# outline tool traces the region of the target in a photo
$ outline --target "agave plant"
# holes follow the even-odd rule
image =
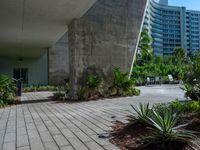
[[[150,116],[151,112],[151,110],[149,106],[149,103],[145,104],[140,103],[138,108],[135,108],[132,104],[131,106],[137,114],[137,115],[136,119],[142,123],[146,125],[149,124],[148,117]]]
[[[152,145],[156,145],[157,148],[158,146],[164,149],[168,150],[173,148],[180,144],[181,145],[190,145],[192,140],[196,139],[194,132],[187,130],[183,130],[182,128],[187,125],[181,125],[177,126],[177,119],[178,121],[176,114],[171,113],[171,111],[167,110],[161,115],[160,113],[154,110],[153,111],[151,117],[148,117],[148,119],[151,124],[150,130],[150,134],[149,136],[144,138],[144,139],[148,144]]]

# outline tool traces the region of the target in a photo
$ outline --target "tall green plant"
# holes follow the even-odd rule
[[[13,81],[8,77],[4,75],[0,75],[0,97],[1,103],[10,103],[10,100],[13,99],[15,92],[15,86]]]
[[[189,97],[194,100],[200,100],[200,52],[199,52],[193,57],[193,61],[189,64],[189,67],[187,71],[187,75],[186,73],[183,79],[184,83],[184,87],[183,89],[185,92],[187,97]]]
[[[90,74],[87,78],[86,84],[89,88],[94,89],[92,88],[97,88],[100,84],[100,80],[97,76],[91,75]]]
[[[139,64],[141,64],[142,62],[142,64],[147,62],[151,60],[153,55],[153,49],[151,45],[152,43],[152,39],[150,35],[149,36],[149,32],[148,29],[143,29],[143,31],[141,33],[140,39],[138,47],[138,59],[137,59]]]
[[[180,48],[175,48],[173,54],[173,63],[180,65],[181,65],[186,62],[187,58],[187,53],[185,49],[178,47]]]
[[[121,72],[119,68],[115,68],[114,70],[113,77],[114,75],[113,83],[113,87],[115,87],[119,93],[119,90],[125,91],[129,90],[134,83],[133,80],[129,79],[128,74],[126,73]]]

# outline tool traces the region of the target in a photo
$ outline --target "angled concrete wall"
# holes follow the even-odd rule
[[[49,48],[48,52],[48,56],[49,74],[49,84],[52,85],[64,85],[65,83],[65,78],[66,80],[69,76],[69,56],[68,41],[68,37],[67,33],[63,35],[63,36],[53,47]]]
[[[139,35],[146,6],[147,0],[98,0],[90,10],[81,18],[73,21],[69,26],[68,35],[69,39],[70,73],[70,78],[71,88],[75,92],[71,94],[74,95],[77,90],[77,85],[82,83],[83,79],[86,74],[94,73],[106,76],[110,75],[113,70],[113,68],[118,67],[125,71],[130,71],[131,66]]]

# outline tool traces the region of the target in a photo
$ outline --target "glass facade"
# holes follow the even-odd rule
[[[195,50],[200,49],[199,38],[200,32],[199,28],[200,24],[200,11],[192,11],[188,10],[187,11],[185,7],[182,7],[168,6],[168,1],[166,0],[149,0],[147,10],[143,27],[148,28],[153,39],[153,41],[152,45],[154,49],[154,54],[157,55],[171,55],[173,52],[174,48],[178,47],[182,47],[186,49],[188,53],[192,53]]]
[[[187,45],[187,50],[190,54],[191,53],[196,50],[199,50],[200,48],[200,12],[198,11],[187,11],[186,14],[186,26],[187,34],[186,38],[187,42],[186,41]]]

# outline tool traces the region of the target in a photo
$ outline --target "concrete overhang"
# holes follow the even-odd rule
[[[73,19],[81,17],[97,0],[1,0],[0,5],[0,56],[29,57],[36,57],[40,55],[49,47],[55,44],[62,35],[67,31],[67,27]]]

